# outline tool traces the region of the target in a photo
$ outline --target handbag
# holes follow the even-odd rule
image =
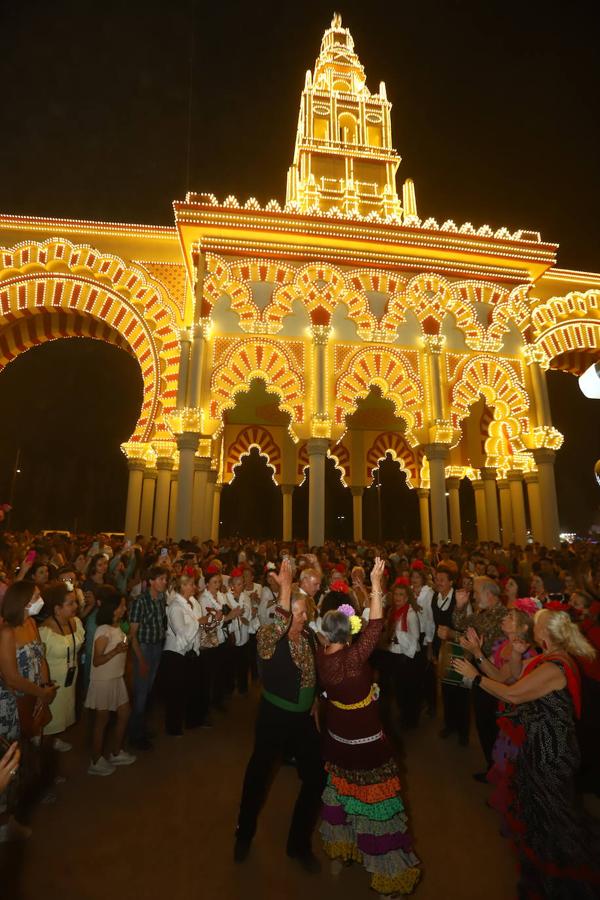
[[[42,703],[39,698],[32,695],[16,696],[18,710],[21,736],[27,739],[39,736],[52,719],[52,714],[48,705]]]

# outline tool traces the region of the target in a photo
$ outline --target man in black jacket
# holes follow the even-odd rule
[[[311,849],[311,837],[318,815],[326,777],[321,758],[317,721],[315,644],[312,632],[306,627],[307,615],[306,598],[301,592],[291,597],[291,564],[284,559],[278,579],[280,586],[279,604],[272,623],[261,627],[257,634],[259,665],[263,687],[256,726],[254,750],[246,770],[239,813],[234,852],[235,862],[246,860],[255,833],[258,815],[267,794],[275,767],[285,755],[294,757],[302,784],[295,806],[287,842],[287,856],[297,859],[306,871],[313,873],[320,871],[320,864]]]

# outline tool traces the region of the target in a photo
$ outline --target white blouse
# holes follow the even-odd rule
[[[431,587],[424,585],[416,599],[417,604],[421,610],[417,613],[419,620],[421,633],[424,633],[424,645],[428,644],[432,642],[435,635],[435,624],[432,609],[432,600],[434,592]]]
[[[407,655],[407,657],[414,658],[419,649],[420,633],[420,627],[419,618],[412,608],[409,609],[407,616],[407,631],[402,630],[400,622],[396,623],[395,633],[388,648],[391,653]]]
[[[166,611],[168,624],[164,649],[184,655],[191,650],[198,653],[200,640],[198,619],[204,615],[201,604],[193,595],[188,601],[176,591],[171,593]]]

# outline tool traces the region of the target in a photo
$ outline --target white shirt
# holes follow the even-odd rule
[[[196,598],[192,596],[187,600],[177,592],[171,592],[166,611],[168,626],[166,634],[164,649],[184,655],[191,650],[197,653],[199,652],[199,618],[204,615],[202,607]]]
[[[403,654],[413,659],[419,649],[420,629],[419,618],[412,608],[409,608],[407,616],[407,631],[403,631],[401,627],[401,623],[397,622],[394,636],[388,648],[390,652],[397,654]]]
[[[199,600],[202,610],[202,615],[206,615],[210,610],[222,611],[223,605],[227,603],[227,594],[218,591],[216,600],[206,588],[199,598]],[[226,639],[226,633],[223,627],[228,625],[222,621],[218,623],[216,631],[219,645],[223,644]]]
[[[275,612],[278,602],[278,597],[275,596],[271,588],[265,584],[260,594],[260,600],[258,610],[258,618],[260,626],[271,624],[275,616]]]
[[[237,599],[236,599],[231,591],[227,591],[226,600],[227,604],[232,610],[237,607],[242,607],[243,613],[241,617],[232,620],[230,624],[230,634],[234,634],[236,646],[244,646],[248,641],[250,624],[252,621],[252,610],[250,598],[248,592],[242,591]],[[248,624],[244,623],[241,619],[246,619]]]
[[[417,604],[421,610],[417,613],[419,620],[421,633],[424,633],[424,645],[428,644],[432,642],[435,635],[435,626],[432,609],[432,600],[434,592],[432,588],[424,584],[419,594],[416,599]]]

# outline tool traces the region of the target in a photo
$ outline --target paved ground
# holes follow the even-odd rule
[[[217,716],[213,731],[192,732],[181,738],[158,737],[154,752],[140,755],[134,767],[120,769],[108,779],[87,776],[86,722],[73,731],[74,750],[59,757],[67,782],[57,788],[58,800],[53,806],[40,806],[34,816],[34,837],[24,845],[6,845],[0,851],[0,897],[4,900],[209,900],[301,900],[352,900],[370,897],[367,872],[353,865],[334,880],[325,861],[322,875],[309,877],[285,856],[286,831],[297,785],[295,770],[283,767],[274,784],[248,861],[242,866],[232,864],[232,837],[243,771],[251,746],[256,694],[246,698],[233,698],[228,713]],[[439,722],[424,718],[420,728],[405,737],[403,755],[403,792],[423,869],[423,879],[415,894],[421,900],[475,900],[483,895],[489,900],[507,900],[515,895],[515,868],[509,848],[499,835],[496,814],[485,805],[488,788],[473,781],[470,775],[482,766],[475,735],[468,749],[437,738]]]

